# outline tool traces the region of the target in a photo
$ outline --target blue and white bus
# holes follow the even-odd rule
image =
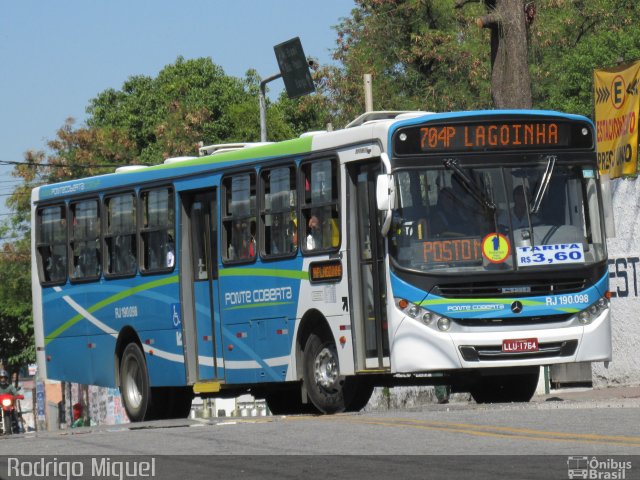
[[[33,297],[37,355],[40,371],[50,379],[120,388],[130,420],[187,416],[193,395],[231,397],[247,392],[265,400],[273,413],[358,411],[367,403],[375,386],[445,383],[471,394],[477,402],[528,401],[535,392],[541,365],[610,360],[611,352],[607,260],[602,201],[592,122],[586,118],[549,111],[477,111],[457,113],[371,112],[340,131],[314,133],[280,143],[202,147],[199,157],[167,159],[162,165],[120,167],[115,173],[38,187],[32,193]]]

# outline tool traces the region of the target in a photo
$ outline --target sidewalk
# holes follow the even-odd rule
[[[577,388],[575,389],[569,388],[553,390],[548,394],[544,395],[535,395],[531,402],[536,402],[573,401],[577,402],[594,401],[598,402],[614,400],[636,402],[640,405],[640,385],[634,386],[615,386],[604,388]]]

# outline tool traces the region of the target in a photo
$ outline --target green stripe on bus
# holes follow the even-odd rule
[[[219,275],[228,277],[235,276],[250,276],[273,277],[294,279],[305,280],[309,280],[309,273],[305,271],[262,268],[228,268],[219,270]]]
[[[429,305],[449,305],[470,304],[478,305],[491,304],[499,304],[510,305],[515,300],[511,299],[488,299],[478,300],[461,298],[456,300],[446,299],[427,300],[417,303],[422,306]],[[547,304],[542,301],[524,300],[524,299],[519,301],[525,306],[542,306]]]
[[[90,314],[105,307],[115,302],[139,292],[174,283],[178,283],[179,279],[178,275],[176,275],[159,279],[120,292],[102,301],[97,303],[86,309]],[[84,318],[82,314],[77,314],[45,337],[45,346],[60,335],[63,332]]]
[[[154,165],[143,171],[188,167],[202,165],[212,165],[222,163],[253,159],[260,159],[274,157],[307,153],[311,151],[312,143],[312,136],[284,141],[276,143],[248,148],[243,148],[210,156],[200,157],[175,163]],[[120,172],[120,174],[136,173],[140,173],[141,169],[128,172]]]
[[[477,305],[496,304],[510,305],[514,301],[511,299],[485,299],[481,300],[463,299],[458,299],[455,301],[448,299],[438,299],[434,300],[427,300],[417,303],[421,306],[438,305],[451,305],[468,304]],[[519,301],[525,306],[529,306],[533,307],[546,305],[546,302],[541,301],[525,300],[524,299]],[[555,310],[567,313],[578,313],[580,309],[573,307],[559,307]]]

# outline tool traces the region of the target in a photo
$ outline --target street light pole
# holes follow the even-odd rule
[[[266,84],[272,81],[282,77],[282,73],[278,73],[270,76],[266,78],[260,82],[259,91],[260,115],[260,142],[267,142],[266,110]]]

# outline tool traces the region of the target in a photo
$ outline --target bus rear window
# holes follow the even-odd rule
[[[39,208],[37,211],[37,256],[39,276],[42,284],[57,284],[66,282],[67,272],[67,235],[66,212],[64,205],[58,205]]]

